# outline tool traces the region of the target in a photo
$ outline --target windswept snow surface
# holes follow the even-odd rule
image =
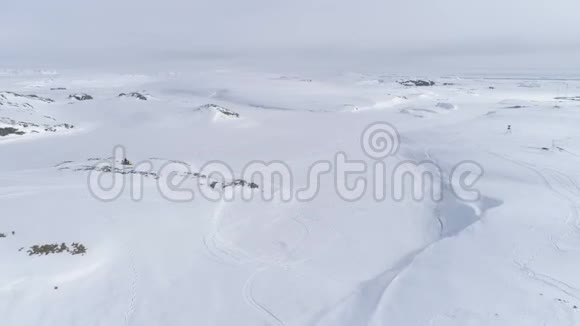
[[[397,82],[415,77],[347,73],[321,76],[292,76],[232,69],[208,70],[191,73],[107,74],[64,72],[8,71],[0,75],[0,128],[16,128],[24,133],[0,136],[0,267],[0,325],[13,326],[297,325],[359,326],[574,325],[580,324],[580,117],[580,81],[431,77],[436,86],[407,88]],[[384,160],[389,175],[404,161],[432,161],[440,167],[443,176],[450,174],[457,162],[476,161],[486,172],[476,185],[482,196],[473,203],[456,198],[446,185],[443,200],[376,200],[370,191],[357,201],[346,201],[337,196],[333,174],[321,176],[319,192],[312,201],[255,199],[211,202],[196,192],[194,200],[177,202],[161,197],[154,174],[143,178],[143,199],[132,201],[128,188],[117,200],[105,202],[93,198],[87,184],[89,171],[81,169],[113,155],[114,146],[122,145],[132,163],[149,160],[157,167],[168,162],[180,162],[196,172],[208,161],[225,161],[237,175],[249,161],[283,161],[291,167],[295,188],[306,186],[309,167],[318,160],[332,160],[339,151],[370,166],[376,162],[361,150],[361,135],[367,126],[382,120],[397,128],[401,138],[400,152]],[[83,256],[64,253],[28,255],[33,245],[82,243],[88,250]],[[260,180],[256,194],[265,189],[289,187],[270,180]],[[139,91],[147,95],[147,100],[138,101],[117,96]],[[89,94],[93,100],[78,101],[68,97],[74,94]],[[245,187],[232,187],[223,191],[241,192]],[[35,95],[39,97],[18,97],[13,94]],[[201,176],[185,182],[192,185]]]

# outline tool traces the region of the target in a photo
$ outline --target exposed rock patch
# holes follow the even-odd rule
[[[153,163],[154,168],[146,171],[140,170],[138,166],[123,164],[123,160],[114,160],[111,158],[104,159],[93,157],[84,162],[64,161],[54,166],[60,171],[79,172],[87,172],[94,171],[106,173],[112,173],[124,175],[139,175],[156,180],[166,175],[173,174],[186,178],[200,180],[200,185],[206,185],[214,189],[225,189],[231,187],[247,187],[251,189],[258,189],[260,185],[242,179],[226,180],[220,180],[214,179],[204,174],[187,171],[192,167],[188,164],[180,161],[151,158],[149,163]],[[175,170],[166,168],[168,163],[182,165],[183,169]]]
[[[30,102],[52,103],[55,101],[51,99],[34,95],[30,95],[20,94],[12,92],[6,91],[2,91],[4,92],[0,92],[0,106],[7,106],[19,108],[28,108],[30,109],[34,107]]]
[[[53,244],[35,245],[31,247],[27,250],[28,256],[38,255],[40,256],[45,255],[65,253],[72,255],[84,255],[87,251],[86,247],[82,244],[78,243],[73,243],[69,246],[65,243],[59,244]]]
[[[23,135],[26,133],[18,130],[18,129],[11,127],[6,127],[4,128],[0,128],[0,136],[2,137],[7,136],[12,134],[19,135]]]
[[[239,118],[240,116],[238,113],[224,107],[214,104],[205,104],[195,109],[195,111],[199,111],[203,112],[206,111],[210,111],[218,114],[224,117],[231,118]]]
[[[132,92],[130,93],[121,93],[117,96],[120,97],[130,97],[135,98],[142,101],[147,101],[148,99],[148,97],[138,92]]]
[[[557,97],[554,99],[558,100],[562,100],[575,101],[580,101],[580,96],[573,96],[569,97]]]
[[[221,184],[215,181],[210,184],[211,188],[215,189],[220,186],[223,189],[230,187],[248,187],[251,189],[257,189],[260,187],[255,183],[246,181],[246,180],[241,179],[237,179],[230,182],[222,183]]]
[[[418,87],[423,87],[434,86],[437,84],[433,81],[427,80],[408,80],[404,81],[398,81],[398,83],[404,86],[411,87],[413,86]]]
[[[53,132],[57,132],[61,130],[67,130],[75,128],[75,126],[71,124],[66,123],[58,124],[47,124],[19,121],[5,117],[0,117],[0,136],[6,136],[11,134],[22,135],[29,133]],[[7,125],[3,128],[2,125]]]
[[[92,96],[85,93],[76,93],[78,94],[73,94],[69,95],[68,99],[74,99],[78,101],[83,101],[92,100],[94,99]]]

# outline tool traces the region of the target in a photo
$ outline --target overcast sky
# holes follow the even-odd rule
[[[442,56],[489,55],[546,52],[572,57],[580,52],[580,0],[403,0],[398,1],[386,0],[206,0],[96,0],[92,1],[66,0],[20,0],[3,2],[0,12],[0,39],[5,59],[8,54],[52,53],[92,51],[99,49],[136,49],[160,52],[212,53],[233,51],[327,49],[350,51],[379,51],[411,55],[432,54]]]

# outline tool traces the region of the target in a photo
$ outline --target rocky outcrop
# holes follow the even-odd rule
[[[106,173],[113,173],[125,175],[140,175],[146,177],[151,177],[155,179],[159,178],[158,174],[151,172],[138,171],[133,168],[124,166],[121,164],[118,165],[122,167],[108,166],[86,165],[71,167],[66,165],[74,162],[68,161],[69,162],[64,162],[58,165],[58,170],[62,171],[67,170],[75,172],[90,171],[94,171]]]
[[[37,133],[46,132],[57,132],[62,130],[66,130],[75,128],[75,126],[71,124],[66,123],[56,124],[45,124],[14,120],[7,117],[0,117],[0,124],[7,125],[7,127],[0,127],[0,136],[6,136],[11,134],[20,135]]]
[[[404,81],[398,81],[398,83],[404,86],[410,87],[414,86],[417,87],[421,87],[434,86],[437,84],[433,81],[427,80],[408,80]]]
[[[6,91],[2,91],[4,92],[0,92],[0,106],[7,106],[19,108],[33,108],[33,105],[31,103],[35,102],[46,103],[52,103],[55,101],[51,99],[34,95],[19,94],[12,92]]]
[[[4,128],[0,128],[0,137],[2,137],[14,134],[15,135],[23,135],[26,133],[24,132],[12,127],[6,127]]]
[[[79,172],[88,172],[93,171],[126,175],[139,175],[155,179],[159,179],[165,174],[174,173],[179,176],[191,179],[200,179],[200,185],[205,185],[216,190],[222,190],[227,188],[240,187],[246,187],[252,189],[256,189],[260,188],[258,184],[241,179],[227,180],[217,180],[204,174],[198,173],[187,172],[175,170],[168,171],[164,166],[169,163],[175,163],[183,165],[184,169],[189,170],[191,167],[186,163],[174,160],[168,160],[156,158],[149,159],[149,161],[158,161],[153,165],[158,168],[157,172],[145,171],[141,171],[137,170],[135,165],[124,165],[122,160],[115,160],[112,158],[102,158],[94,157],[88,159],[84,162],[64,161],[54,166],[60,171]]]
[[[580,101],[580,96],[573,96],[569,97],[557,97],[554,99],[558,100],[562,100],[575,101]]]
[[[260,187],[255,183],[246,181],[246,180],[241,179],[237,179],[230,182],[220,183],[215,181],[211,183],[210,182],[210,187],[214,189],[218,188],[216,187],[220,187],[223,189],[230,187],[248,187],[251,189],[257,189]]]
[[[60,244],[53,244],[35,245],[31,247],[27,250],[28,256],[38,255],[40,256],[45,255],[65,253],[72,255],[84,255],[87,251],[86,247],[82,244],[78,243],[72,243],[69,247],[65,242]]]
[[[240,116],[238,113],[224,107],[214,104],[206,104],[194,109],[197,111],[206,112],[210,111],[220,115],[224,117],[231,118],[239,118]]]
[[[147,101],[148,99],[149,98],[145,95],[138,92],[133,92],[129,93],[121,93],[117,96],[120,97],[129,97],[137,99],[143,101]]]
[[[83,101],[92,100],[94,99],[92,96],[85,93],[76,93],[78,94],[73,94],[69,95],[68,99],[74,99],[78,101]]]

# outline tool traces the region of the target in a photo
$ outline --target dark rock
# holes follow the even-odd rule
[[[72,251],[69,251],[71,255],[82,255],[86,254],[87,251],[85,246],[82,244],[76,243],[72,243],[71,246],[73,248]]]
[[[68,253],[72,255],[84,255],[87,251],[85,246],[81,244],[77,243],[71,243],[72,250],[65,242],[60,244],[55,244],[35,245],[31,247],[27,252],[29,256],[38,255],[46,255],[53,254]]]
[[[35,95],[21,95],[19,96],[24,97],[30,99],[41,101],[47,103],[53,103],[54,101],[54,100],[47,98],[42,97]]]
[[[69,95],[68,99],[75,99],[79,101],[82,101],[93,100],[93,98],[92,96],[85,93],[79,93],[77,94],[73,94]]]
[[[138,100],[147,101],[148,99],[146,96],[140,93],[136,92],[133,92],[129,93],[121,93],[117,96],[120,97],[132,97],[138,99]]]
[[[40,130],[28,130],[30,134],[35,134],[42,130],[52,132],[56,132],[60,129],[72,129],[76,126],[66,123],[58,124],[44,124],[40,125],[35,123],[23,121],[18,121],[11,119],[7,117],[0,117],[0,122],[14,127],[10,127],[0,128],[5,130],[0,132],[0,137],[4,133],[22,135],[26,133],[24,131],[20,131],[15,127],[28,129],[31,128],[36,128]]]
[[[13,92],[4,91],[0,93],[0,106],[8,106],[24,108],[34,108],[30,103],[25,103],[13,102],[17,98],[21,98],[29,100],[38,101],[46,103],[53,103],[54,101],[53,99],[41,97],[36,95],[28,95],[15,93]]]
[[[569,97],[557,97],[554,99],[558,100],[562,100],[575,101],[580,101],[580,96],[573,96]]]
[[[5,136],[13,134],[18,135],[23,135],[26,133],[22,131],[19,131],[18,129],[10,127],[3,127],[5,128],[0,128],[0,136],[4,137]]]
[[[230,117],[239,118],[240,116],[238,113],[228,109],[215,104],[206,104],[197,108],[196,110],[201,111],[209,110],[213,110]]]
[[[240,179],[237,179],[230,182],[222,183],[220,184],[219,182],[215,181],[211,182],[210,185],[211,188],[214,189],[219,185],[221,185],[221,188],[224,189],[230,187],[248,187],[251,189],[257,189],[260,187],[255,183]]]
[[[86,162],[89,164],[81,164],[77,165],[74,161],[64,161],[54,166],[56,168],[60,171],[78,172],[93,171],[108,173],[112,173],[124,175],[140,175],[146,177],[150,177],[154,179],[159,179],[160,175],[154,172],[138,171],[135,168],[129,160],[125,159],[113,162],[111,160],[108,165],[92,165],[92,161],[103,160],[99,158],[91,158]],[[230,187],[247,187],[251,189],[258,189],[259,185],[253,182],[249,182],[242,179],[237,179],[230,181],[215,180],[205,174],[188,172],[180,172],[174,171],[178,174],[185,177],[201,179],[206,179],[206,184],[213,189],[224,189]],[[171,161],[175,163],[179,161]]]
[[[123,168],[120,168],[108,166],[98,166],[84,165],[77,167],[72,168],[68,166],[62,166],[69,163],[67,162],[63,162],[57,166],[58,170],[67,170],[75,172],[92,171],[102,172],[107,173],[112,173],[124,175],[140,175],[146,177],[151,177],[158,180],[159,176],[157,173],[141,171],[137,171],[130,167],[123,165]]]
[[[398,83],[404,86],[405,86],[412,87],[410,86],[420,87],[435,86],[435,82],[434,81],[426,80],[408,80],[404,81],[398,81]]]
[[[5,92],[0,92],[0,99],[7,99],[6,95],[10,95],[14,97],[30,99],[40,101],[47,103],[52,103],[55,101],[49,98],[46,98],[35,95],[30,95],[14,93],[15,92],[3,91]]]
[[[53,91],[62,90],[67,90],[66,88],[62,87],[58,87],[56,88],[52,88],[49,90]]]
[[[238,179],[228,183],[224,183],[222,186],[222,188],[233,187],[239,186],[244,187],[248,187],[252,189],[256,189],[260,187],[256,184],[255,183],[246,181],[241,179]]]

